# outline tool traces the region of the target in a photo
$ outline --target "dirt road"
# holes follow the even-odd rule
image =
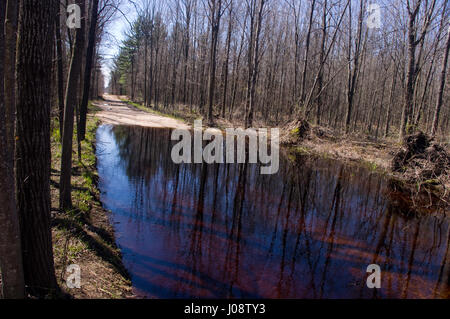
[[[190,129],[189,125],[179,120],[142,111],[121,101],[119,97],[114,95],[104,94],[104,101],[97,101],[93,104],[103,109],[95,114],[104,124],[126,125],[134,125],[146,127],[155,127],[181,129]]]

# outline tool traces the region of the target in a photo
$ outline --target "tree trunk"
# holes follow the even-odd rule
[[[11,189],[15,190],[14,171],[14,165],[13,154],[8,145],[6,126],[8,125],[6,117],[6,112],[4,100],[4,64],[0,62],[0,123],[6,123],[0,125],[0,224],[2,228],[0,232],[0,274],[1,278],[0,293],[0,298],[13,299],[24,298],[25,294],[23,267],[21,251],[21,246],[20,229],[15,197],[15,193]],[[6,0],[0,0],[0,26],[4,26],[6,6]],[[0,61],[3,61],[5,50],[4,31],[0,32]],[[15,45],[6,48],[6,50],[15,50]],[[8,74],[7,78],[11,78]],[[8,9],[11,9],[11,4]]]
[[[145,35],[144,46],[144,104],[147,108],[147,102],[147,64],[148,48],[148,44],[147,35]]]
[[[76,30],[76,37],[74,43],[74,49],[71,61],[67,84],[66,93],[64,116],[63,141],[62,146],[61,171],[60,184],[60,209],[64,210],[72,208],[71,193],[71,182],[73,135],[74,121],[74,111],[78,102],[78,86],[81,74],[82,59],[84,48],[84,19],[82,18],[81,28]],[[77,3],[81,9],[81,16],[84,17],[85,0],[78,0]]]
[[[292,115],[294,111],[296,103],[298,103],[298,83],[299,81],[298,76],[299,72],[300,44],[300,17],[299,17],[301,6],[300,2],[298,9],[295,0],[293,0],[291,6],[293,13],[295,26],[294,37],[294,43],[295,47],[294,52],[294,83],[292,93],[292,100],[289,109],[289,115]]]
[[[154,45],[153,32],[153,25],[150,32],[150,56],[149,71],[148,92],[148,103],[151,108],[152,105],[152,99],[153,85],[154,75],[153,50]]]
[[[250,106],[251,97],[253,69],[254,65],[253,64],[254,39],[255,27],[255,18],[256,4],[256,0],[252,0],[246,3],[248,7],[247,10],[250,15],[250,25],[249,23],[250,31],[250,35],[248,41],[247,65],[248,67],[247,86],[245,110],[245,127],[248,128],[248,120],[247,118]]]
[[[235,55],[233,70],[233,80],[234,82],[232,92],[232,98],[230,106],[229,115],[229,121],[233,120],[233,115],[237,92],[238,90],[239,76],[239,72],[240,63],[242,55],[245,36],[245,27],[244,27],[242,33],[240,42],[239,51],[236,58],[236,52]],[[246,18],[244,24],[244,26],[245,26],[247,22]]]
[[[186,24],[184,44],[184,67],[183,90],[183,104],[186,105],[187,101],[187,88],[188,66],[189,59],[190,43],[190,35],[191,13],[191,9],[192,4],[190,1],[186,1],[185,4],[185,22]]]
[[[388,106],[386,113],[386,123],[384,133],[384,138],[387,138],[389,133],[389,126],[391,119],[391,111],[394,99],[395,88],[396,86],[398,68],[395,66],[393,77],[392,76],[392,81],[390,91],[390,96]]]
[[[217,47],[220,25],[221,14],[222,6],[222,0],[209,0],[212,2],[210,6],[211,8],[211,37],[210,60],[209,90],[208,112],[207,116],[209,125],[213,125],[213,108],[215,92],[217,61],[216,62],[217,51]]]
[[[54,48],[55,24],[53,18],[57,13],[55,0],[23,0],[20,7],[20,16],[17,58],[17,123],[16,166],[17,200],[21,232],[25,281],[28,292],[33,295],[44,296],[57,292],[57,285],[54,268],[50,222],[51,203],[50,198],[50,122],[51,92],[52,64]]]
[[[60,19],[61,21],[60,13],[56,17],[56,31],[55,29],[56,37],[57,61],[58,83],[57,81],[58,89],[58,104],[59,120],[61,140],[62,140],[62,136],[64,119],[64,61],[63,63],[64,56],[62,47],[61,32]],[[58,14],[62,11],[58,8]]]
[[[438,128],[439,122],[439,118],[441,109],[443,102],[443,95],[445,86],[446,78],[446,72],[450,47],[450,27],[449,27],[446,44],[446,46],[442,62],[442,66],[440,79],[439,86],[438,96],[435,110],[434,115],[431,136],[435,136]]]
[[[265,3],[266,0],[260,0],[259,5],[258,18],[256,24],[255,36],[254,43],[254,48],[252,52],[251,62],[252,66],[251,71],[250,88],[248,112],[247,114],[246,112],[245,125],[246,128],[252,126],[253,122],[255,100],[256,86],[258,73],[259,61],[259,46],[261,30],[262,30],[263,15]]]
[[[321,64],[323,60],[325,55],[325,47],[327,32],[327,0],[325,0],[323,4],[322,27],[321,49],[320,50],[320,58]],[[319,125],[321,124],[321,114],[322,94],[319,93],[319,95],[317,101],[316,124]],[[322,67],[319,73],[318,86],[318,92],[322,92],[323,86],[323,75],[324,71]]]
[[[417,43],[416,40],[416,17],[420,9],[421,1],[419,1],[416,6],[416,8],[412,12],[409,6],[409,2],[407,2],[408,6],[409,21],[408,28],[408,55],[405,94],[401,118],[399,137],[399,141],[402,141],[406,133],[408,122],[410,115],[413,102],[414,94],[414,84],[416,75],[415,62],[415,56]]]
[[[15,73],[16,71],[16,51],[17,31],[18,9],[18,1],[11,0],[7,0],[6,9],[5,26],[4,31],[5,41],[4,62],[4,72],[5,76],[4,87],[4,95],[6,111],[6,129],[8,153],[11,158],[13,158],[15,141],[14,140],[15,123],[16,101]]]
[[[178,45],[179,35],[179,6],[177,2],[177,4],[175,26],[173,33],[173,42],[174,40],[173,49],[172,75],[171,88],[171,100],[170,104],[173,109],[175,108],[175,102],[177,78],[177,72],[179,61]]]
[[[349,66],[347,99],[347,106],[345,126],[345,133],[348,134],[349,132],[353,106],[354,102],[354,98],[356,87],[357,77],[359,70],[359,59],[361,51],[362,30],[364,2],[365,1],[361,0],[360,5],[360,9],[358,21],[358,29],[356,46],[354,55],[353,60],[353,69],[352,66],[352,57],[351,53],[352,49],[352,39],[351,34],[352,30],[351,17],[352,13],[351,8],[351,2],[349,8],[349,16],[350,20],[349,29],[349,47],[348,60]]]
[[[131,65],[131,101],[135,102],[135,71],[134,73],[135,58],[136,57],[132,56]],[[97,84],[96,82],[95,85]]]
[[[224,63],[224,83],[223,90],[222,111],[222,118],[225,118],[225,114],[227,99],[228,84],[229,70],[229,64],[231,45],[232,23],[233,4],[231,0],[229,11],[229,19],[227,36],[226,45],[226,57]]]
[[[306,44],[304,62],[302,76],[301,100],[300,105],[303,105],[305,99],[306,85],[306,75],[308,66],[308,62],[310,45],[310,41],[312,28],[314,13],[316,1],[312,0],[311,6],[311,10],[309,20],[308,29],[306,39]]]
[[[90,24],[88,39],[88,44],[86,56],[86,62],[84,76],[84,84],[83,91],[82,100],[80,108],[80,124],[78,129],[79,131],[80,140],[85,140],[86,125],[86,121],[88,109],[87,110],[88,105],[90,88],[91,82],[92,68],[94,56],[95,48],[96,36],[97,23],[98,19],[98,8],[99,0],[93,0],[92,14]]]

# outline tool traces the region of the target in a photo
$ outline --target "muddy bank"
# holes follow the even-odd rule
[[[366,166],[371,170],[376,171],[387,176],[390,180],[392,194],[398,194],[401,200],[414,207],[421,209],[429,209],[435,205],[448,206],[450,201],[450,158],[447,148],[434,142],[433,139],[420,132],[407,136],[401,144],[385,141],[367,141],[352,137],[340,136],[326,128],[311,125],[305,121],[295,121],[286,125],[282,130],[281,142],[290,152],[301,153],[354,162]]]

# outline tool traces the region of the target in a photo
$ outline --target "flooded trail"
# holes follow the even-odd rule
[[[102,109],[102,110],[96,113],[96,117],[102,120],[103,124],[126,125],[134,125],[144,127],[171,128],[174,129],[190,129],[189,125],[179,120],[142,111],[134,107],[130,106],[126,103],[120,100],[118,96],[106,94],[104,96],[104,101],[100,101],[94,104]]]
[[[449,220],[443,210],[429,215],[417,215],[410,209],[401,205],[390,193],[389,183],[381,176],[362,167],[344,164],[337,161],[305,156],[290,160],[281,157],[279,173],[272,175],[260,175],[259,164],[174,164],[171,159],[170,129],[104,125],[97,130],[97,150],[101,197],[104,206],[112,212],[111,219],[116,231],[117,243],[122,251],[124,263],[130,272],[135,292],[138,296],[152,298],[449,298],[450,255],[449,250]],[[369,289],[366,284],[367,268],[372,263],[381,267],[381,289]]]

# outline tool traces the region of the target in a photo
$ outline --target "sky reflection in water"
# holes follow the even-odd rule
[[[389,199],[387,184],[383,178],[363,168],[344,165],[336,161],[306,157],[299,158],[295,163],[280,158],[280,172],[275,175],[260,175],[258,164],[239,165],[235,164],[173,164],[170,154],[173,143],[170,139],[170,130],[104,125],[97,130],[98,169],[100,177],[101,199],[107,209],[111,210],[118,244],[122,251],[125,265],[130,271],[135,291],[139,296],[154,298],[362,298],[384,297],[398,298],[449,297],[449,224],[447,218],[431,216],[421,217],[412,216]],[[373,263],[380,264],[382,271],[382,289],[368,289],[366,285],[366,267]]]

